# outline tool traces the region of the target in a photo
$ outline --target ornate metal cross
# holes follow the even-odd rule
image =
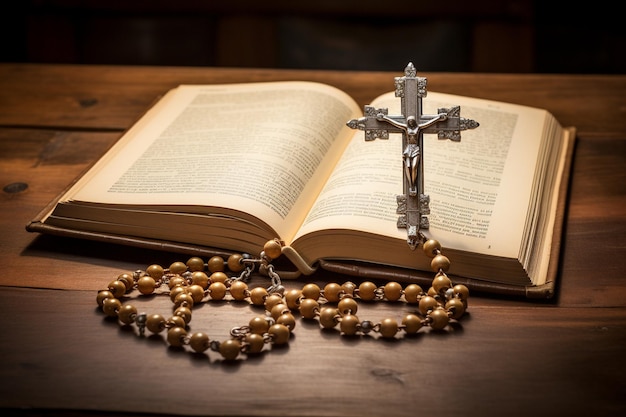
[[[401,98],[402,115],[388,116],[388,108],[377,108],[366,105],[364,109],[364,117],[350,120],[347,124],[350,128],[364,130],[365,140],[370,141],[377,138],[388,139],[390,133],[402,133],[404,186],[405,195],[397,195],[398,228],[407,228],[407,242],[411,249],[415,249],[420,243],[420,229],[429,229],[428,217],[430,197],[424,193],[423,148],[423,133],[436,133],[439,139],[461,140],[460,131],[480,126],[476,121],[460,117],[460,106],[439,109],[436,115],[422,115],[422,98],[427,96],[426,77],[416,77],[416,69],[410,62],[405,69],[405,76],[395,78],[395,96]]]

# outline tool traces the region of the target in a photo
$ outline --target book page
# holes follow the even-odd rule
[[[517,258],[526,220],[545,112],[528,107],[430,92],[423,102],[425,114],[437,114],[437,108],[461,104],[461,116],[479,121],[478,129],[462,131],[462,142],[440,140],[434,135],[424,134],[425,193],[430,195],[430,229],[426,232],[450,248],[493,255]],[[305,221],[298,236],[324,229],[352,229],[406,240],[406,230],[397,228],[396,195],[403,193],[402,144],[400,134],[392,134],[388,140],[365,142],[363,131],[358,131]],[[372,104],[378,107],[389,107],[389,114],[400,114],[400,100],[390,93],[380,97]]]
[[[281,238],[289,238],[301,222],[339,156],[346,146],[352,133],[344,122],[360,112],[355,102],[345,94],[332,87],[309,82],[285,82],[211,86],[181,86],[173,90],[150,110],[80,182],[69,197],[77,201],[128,205],[185,206],[184,211],[204,213],[211,207],[225,208],[252,214],[273,227]]]

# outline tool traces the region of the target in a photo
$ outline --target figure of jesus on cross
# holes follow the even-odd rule
[[[439,139],[449,139],[453,141],[460,141],[461,137],[460,131],[475,128],[479,125],[476,121],[460,117],[460,106],[439,109],[436,115],[422,115],[422,98],[427,95],[426,85],[428,80],[424,77],[417,77],[415,67],[410,62],[405,69],[405,76],[395,78],[395,96],[401,98],[402,115],[388,116],[388,109],[365,106],[364,117],[350,120],[347,124],[350,128],[364,130],[365,140],[370,141],[377,138],[388,139],[390,133],[401,133],[403,145],[404,195],[397,196],[398,228],[407,228],[407,243],[411,249],[415,249],[423,239],[419,229],[429,229],[428,215],[430,197],[424,193],[423,146],[423,133],[436,133]]]

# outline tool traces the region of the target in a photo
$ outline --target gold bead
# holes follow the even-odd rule
[[[280,324],[274,324],[269,328],[268,332],[271,337],[272,342],[277,345],[281,345],[287,343],[289,339],[290,335],[290,331],[288,327],[284,325]]]
[[[196,332],[191,335],[189,339],[189,346],[196,352],[200,353],[206,351],[210,347],[209,338],[207,334],[200,332]]]
[[[180,286],[182,287],[187,286],[188,283],[186,279],[181,276],[174,276],[169,279],[168,286],[171,289]]]
[[[353,296],[354,294],[355,289],[357,288],[356,284],[350,281],[345,281],[341,286],[346,296]]]
[[[446,303],[445,308],[447,310],[452,312],[452,317],[456,320],[462,317],[465,311],[465,305],[463,301],[461,299],[457,298],[452,298]]]
[[[404,292],[404,296],[407,303],[413,304],[418,302],[419,301],[419,297],[423,294],[423,290],[419,285],[415,284],[410,284],[405,288]]]
[[[187,260],[186,265],[189,271],[194,272],[199,271],[203,271],[204,269],[204,261],[199,257],[192,257]]]
[[[186,323],[183,317],[178,316],[174,315],[167,320],[166,325],[169,325],[169,327],[179,327],[184,328],[186,327]]]
[[[159,280],[163,277],[164,273],[164,270],[162,266],[155,264],[153,264],[148,267],[145,272],[151,277],[155,280]]]
[[[338,313],[336,308],[329,307],[325,307],[321,309],[319,319],[320,325],[324,328],[330,329],[335,327],[338,321],[337,319]]]
[[[170,273],[180,275],[187,271],[187,265],[183,262],[179,261],[175,261],[177,262],[174,262],[170,265],[169,270]]]
[[[422,314],[425,315],[431,310],[435,308],[438,304],[438,301],[433,297],[429,296],[422,297],[419,303],[419,309]]]
[[[342,316],[340,323],[340,328],[342,332],[346,335],[351,336],[357,333],[360,322],[357,315],[348,315]]]
[[[233,254],[228,257],[227,264],[229,270],[235,273],[243,271],[245,267],[242,261],[243,260],[243,256],[239,254]]]
[[[262,351],[265,343],[265,341],[262,335],[253,333],[251,333],[246,335],[245,341],[247,345],[247,349],[246,352],[251,354],[258,353]]]
[[[208,290],[210,297],[214,300],[222,300],[225,296],[227,292],[227,288],[225,284],[221,282],[214,282],[209,285]]]
[[[229,290],[231,295],[235,300],[240,301],[245,300],[248,288],[248,285],[244,282],[240,280],[237,280],[232,282],[230,287]]]
[[[265,243],[263,250],[266,256],[270,258],[271,259],[276,259],[280,256],[282,252],[282,248],[280,243],[276,240],[270,240]]]
[[[209,278],[211,283],[220,282],[220,283],[224,283],[228,280],[228,276],[224,272],[220,271],[215,271],[217,272],[213,272]]]
[[[395,336],[398,331],[398,324],[396,320],[391,318],[385,318],[380,324],[380,333],[382,337],[387,338],[391,338],[395,337]]]
[[[174,314],[175,315],[181,317],[182,317],[185,322],[185,324],[188,324],[191,320],[192,316],[192,312],[189,308],[185,307],[179,307],[175,309]]]
[[[342,292],[342,288],[339,284],[335,283],[329,283],[325,285],[324,290],[324,296],[328,302],[338,302],[340,297],[340,295]]]
[[[278,305],[283,303],[283,300],[282,295],[276,293],[272,293],[265,299],[264,306],[266,310],[266,311],[271,312],[274,306]]]
[[[224,261],[222,257],[220,256],[212,256],[207,263],[208,270],[212,273],[217,272],[223,272],[225,269]]]
[[[134,286],[134,281],[133,276],[127,273],[123,273],[118,276],[117,280],[118,280],[124,283],[126,287],[126,292],[128,292],[132,290]]]
[[[166,326],[166,322],[164,318],[159,314],[153,314],[148,316],[146,322],[146,326],[150,332],[155,333],[159,333],[164,330]]]
[[[433,239],[430,239],[423,243],[423,250],[426,255],[431,258],[435,257],[440,251],[441,250],[441,246],[439,242],[438,241]]]
[[[338,309],[339,314],[343,315],[352,314],[356,314],[358,309],[358,302],[351,297],[345,297],[340,300],[338,304],[337,311]]]
[[[102,290],[98,292],[96,299],[97,303],[99,307],[102,307],[103,303],[104,300],[108,298],[115,298],[113,294],[108,290]]]
[[[315,284],[311,283],[305,285],[302,290],[302,296],[305,298],[309,299],[318,300],[320,296],[321,292],[321,290],[319,286]]]
[[[405,332],[409,334],[413,334],[417,333],[422,326],[422,321],[420,317],[414,314],[408,314],[403,318],[402,325],[406,327],[404,327]]]
[[[440,293],[450,288],[452,288],[452,282],[449,277],[444,274],[437,274],[433,280],[432,282],[432,286],[437,293]]]
[[[223,358],[227,360],[232,360],[236,359],[239,354],[241,350],[241,345],[239,341],[235,339],[230,339],[220,343],[219,351]]]
[[[430,326],[433,330],[441,330],[446,327],[449,321],[449,318],[446,311],[441,308],[437,308],[431,312],[428,317],[430,317],[431,321]]]
[[[359,288],[359,297],[363,300],[367,301],[371,301],[375,299],[376,295],[377,286],[373,282],[367,281],[360,284],[358,290]]]
[[[155,279],[151,276],[142,276],[137,282],[137,288],[141,294],[148,295],[153,293],[155,289],[156,285]]]
[[[269,313],[270,311],[270,316],[275,320],[283,314],[291,312],[290,311],[285,303],[284,305],[281,301],[270,308]]]
[[[250,299],[252,304],[257,306],[261,306],[264,305],[266,297],[268,296],[268,292],[265,288],[261,287],[256,287],[251,290],[250,291]]]
[[[191,280],[193,285],[198,285],[205,289],[208,287],[209,279],[208,275],[205,272],[201,271],[194,271],[191,276]]]
[[[113,317],[117,317],[118,313],[118,311],[121,307],[121,301],[115,298],[107,298],[103,300],[102,311],[108,316]]]
[[[172,302],[174,302],[177,296],[181,294],[185,294],[188,292],[188,288],[186,287],[180,286],[176,286],[171,290],[169,295]]]
[[[448,258],[446,256],[439,254],[434,257],[431,262],[431,268],[434,272],[438,272],[441,271],[446,272],[448,271],[450,266],[450,262]]]
[[[313,319],[316,315],[319,310],[319,305],[317,301],[313,299],[309,298],[303,298],[300,303],[299,310],[303,318],[308,319]]]
[[[391,281],[391,282],[386,283],[383,289],[385,298],[390,301],[397,301],[401,298],[402,294],[402,287],[399,283]]]
[[[281,324],[285,326],[291,331],[295,328],[296,324],[295,317],[289,312],[290,313],[285,313],[281,314],[277,319],[276,317],[276,322],[277,324]]]
[[[184,307],[193,308],[194,303],[193,299],[191,295],[187,293],[182,293],[178,295],[177,295],[174,300],[174,308],[177,308],[182,306]]]
[[[251,333],[256,334],[262,335],[264,334],[268,331],[269,327],[269,322],[263,317],[258,316],[250,320],[249,325],[250,331]]]
[[[187,334],[186,330],[182,327],[173,327],[168,330],[167,335],[167,340],[170,345],[176,347],[181,347],[184,343],[184,338]]]
[[[128,325],[133,323],[135,318],[137,314],[137,309],[133,306],[129,304],[124,304],[126,305],[121,306],[118,312],[118,319],[123,323]]]
[[[193,301],[194,305],[201,303],[204,297],[204,290],[201,286],[197,285],[193,284],[195,285],[192,285],[187,288],[187,292],[191,297]]]
[[[300,298],[302,297],[302,293],[301,290],[294,289],[287,291],[285,294],[285,303],[286,301],[288,307],[293,310],[297,310],[299,308]]]
[[[108,285],[108,290],[113,293],[113,295],[117,298],[122,297],[126,292],[126,286],[123,282],[118,280],[113,280],[115,281],[111,281]]]
[[[427,294],[429,296],[434,297],[438,295],[438,293],[432,286],[428,289]]]
[[[461,300],[466,301],[469,297],[469,290],[465,285],[461,284],[458,284],[453,287],[454,294],[455,293]]]

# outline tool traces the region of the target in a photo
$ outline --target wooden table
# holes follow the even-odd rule
[[[0,225],[0,312],[3,322],[0,344],[0,406],[14,415],[133,415],[300,415],[304,416],[499,415],[516,416],[539,415],[618,415],[626,412],[626,251],[626,76],[506,75],[427,73],[430,90],[512,102],[549,109],[563,125],[577,126],[578,140],[575,152],[557,296],[551,301],[524,300],[485,295],[472,297],[468,317],[454,331],[389,342],[370,338],[348,339],[299,320],[289,347],[233,364],[222,364],[214,354],[198,356],[167,347],[161,338],[140,339],[132,332],[103,317],[96,307],[95,293],[120,273],[181,258],[176,255],[27,233],[23,226],[123,133],[160,94],[181,83],[220,83],[300,79],[326,82],[347,91],[362,105],[392,88],[391,73],[251,70],[233,69],[25,65],[0,64],[0,184],[2,191]],[[194,319],[223,332],[252,316],[250,310],[228,304],[194,313]],[[362,313],[375,319],[397,314],[397,306],[380,305]]]

